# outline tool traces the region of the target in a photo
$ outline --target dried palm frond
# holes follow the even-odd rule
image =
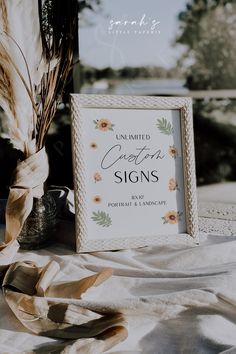
[[[76,0],[69,0],[65,1],[61,0],[45,0],[43,3],[42,0],[38,0],[39,8],[39,12],[40,26],[44,57],[48,64],[48,70],[43,76],[39,89],[40,100],[37,127],[38,134],[37,139],[37,146],[39,150],[44,145],[47,132],[54,117],[58,103],[61,99],[66,82],[72,68],[73,56],[73,41],[76,28],[77,14],[77,4]]]
[[[39,12],[41,35],[43,48],[43,52],[45,56],[48,61],[54,58],[57,58],[61,56],[61,49],[65,49],[69,47],[73,38],[73,34],[75,23],[77,16],[77,2],[74,0],[66,0],[68,1],[60,0],[38,0],[39,8]]]

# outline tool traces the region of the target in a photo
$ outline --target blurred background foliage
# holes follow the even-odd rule
[[[137,88],[141,86],[143,90],[142,94],[163,95],[169,95],[164,86],[165,81],[175,89],[176,81],[181,82],[183,94],[188,95],[188,91],[203,90],[233,90],[235,96],[236,88],[236,5],[235,0],[189,0],[178,16],[179,30],[176,36],[175,45],[182,45],[184,50],[175,65],[170,68],[159,66],[147,66],[135,67],[127,66],[117,69],[107,67],[100,69],[86,65],[86,63],[79,63],[67,86],[63,103],[59,106],[56,118],[50,130],[47,143],[50,166],[49,184],[58,185],[66,185],[73,189],[71,149],[69,106],[69,97],[68,93],[74,90],[90,93],[126,93],[127,82],[136,94],[140,93]],[[225,95],[221,98],[210,98],[194,99],[193,103],[197,181],[198,185],[214,183],[225,181],[236,181],[236,100]],[[7,195],[12,173],[20,154],[9,145],[6,139],[0,138],[0,163],[1,167],[0,182],[0,198]],[[87,12],[99,13],[103,11],[103,0],[79,0],[80,26],[94,26],[86,17]],[[163,89],[156,90],[157,82],[161,82]],[[2,123],[0,131],[3,136],[5,131]],[[78,39],[75,39],[75,50],[77,47]],[[0,122],[4,122],[4,118]]]
[[[186,86],[191,90],[199,90],[236,89],[236,63],[235,59],[236,51],[236,5],[234,0],[230,1],[214,0],[195,0],[188,3],[185,10],[179,14],[180,28],[180,34],[176,41],[186,46],[186,50],[179,62],[185,68]],[[236,107],[235,100],[227,99],[220,100],[212,99],[198,100],[194,102],[194,107],[195,146],[196,154],[197,176],[198,184],[205,184],[219,182],[227,180],[236,180],[236,161],[235,157],[236,147]]]
[[[236,5],[235,0],[228,1],[212,0],[195,0],[186,6],[186,10],[179,14],[180,28],[180,34],[176,42],[185,45],[187,49],[181,59],[182,66],[186,62],[186,84],[189,89],[197,90],[222,89],[236,89],[236,63],[235,59],[236,51]]]
[[[234,0],[229,1],[215,0],[195,0],[188,3],[185,10],[179,14],[180,28],[180,34],[175,42],[186,45],[186,51],[180,59],[179,64],[185,68],[186,87],[190,90],[215,90],[236,89],[236,63],[235,59],[236,51],[236,4]],[[230,180],[236,180],[236,107],[235,100],[225,98],[221,100],[212,99],[198,100],[194,101],[194,107],[195,146],[196,154],[197,180],[198,184],[206,184]]]

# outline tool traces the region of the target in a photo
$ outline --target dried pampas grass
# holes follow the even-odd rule
[[[77,2],[74,0],[67,1],[57,0],[38,0],[39,6],[40,27],[44,58],[49,63],[48,70],[43,76],[39,90],[40,99],[39,112],[39,118],[37,124],[38,137],[37,138],[37,147],[40,149],[45,143],[45,138],[55,114],[58,102],[60,101],[67,79],[72,68],[73,56],[73,39],[76,28],[77,14]],[[55,66],[50,68],[50,67],[56,62]]]
[[[0,7],[1,17],[3,21],[3,28],[4,32],[8,33],[8,21],[7,10],[6,5],[4,0],[0,0]]]
[[[12,144],[24,153],[24,161],[19,161],[9,195],[6,212],[6,221],[5,244],[0,247],[0,259],[5,259],[3,252],[14,243],[21,231],[24,223],[33,207],[33,198],[40,198],[44,192],[44,184],[48,175],[48,161],[44,145],[47,133],[63,93],[66,82],[72,68],[73,52],[73,40],[76,28],[77,17],[76,0],[0,0],[0,105],[3,109],[7,118],[8,135]]]
[[[13,117],[16,117],[15,101],[14,96],[14,92],[11,77],[11,69],[9,61],[4,49],[4,48],[0,41],[0,95],[4,101],[6,101],[7,104],[11,113],[12,113]]]
[[[59,103],[63,94],[64,88],[72,68],[73,56],[73,40],[76,28],[77,16],[77,0],[31,0],[23,0],[16,6],[15,0],[0,0],[0,13],[1,19],[0,28],[1,32],[0,37],[0,104],[8,118],[8,134],[13,145],[22,151],[26,157],[39,150],[45,145],[45,139]],[[13,12],[15,9],[26,17],[26,23],[19,22],[19,14]],[[28,12],[34,14],[34,18],[30,22],[26,14]],[[18,17],[17,24],[13,23],[13,16]],[[23,28],[27,22],[29,27],[27,32]],[[29,42],[32,40],[33,48],[29,50]],[[25,42],[20,31],[26,34]]]

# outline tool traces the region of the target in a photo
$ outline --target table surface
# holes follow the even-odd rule
[[[98,252],[78,255],[73,251],[74,239],[73,226],[71,222],[64,222],[59,236],[65,243],[57,243],[45,249],[34,252],[21,251],[16,255],[16,260],[33,260],[39,265],[44,265],[52,259],[59,263],[61,269],[56,281],[71,281],[82,278],[107,267],[113,268],[114,273],[113,277],[97,288],[87,292],[80,301],[80,306],[111,307],[123,312],[127,320],[129,335],[126,341],[109,350],[108,353],[116,354],[120,353],[131,354],[139,353],[150,354],[189,354],[201,353],[205,354],[222,353],[236,353],[236,261],[235,257],[236,249],[236,206],[233,199],[235,195],[235,184],[225,184],[217,187],[217,197],[215,192],[216,186],[198,188],[200,229],[208,233],[199,246],[195,247],[174,245],[159,247],[155,246],[132,250],[125,250],[114,252]],[[54,339],[35,335],[26,330],[14,316],[1,294],[0,299],[0,353],[16,354],[32,351],[45,353],[41,349],[45,343],[55,343]],[[3,225],[0,230],[3,235]]]

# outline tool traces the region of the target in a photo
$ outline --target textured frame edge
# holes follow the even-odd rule
[[[184,155],[183,162],[184,182],[185,186],[184,191],[186,219],[187,219],[187,231],[190,236],[194,239],[196,243],[199,243],[199,232],[198,219],[197,196],[196,184],[195,161],[194,140],[193,129],[192,98],[185,98],[184,104],[180,110],[181,126],[182,150]]]
[[[149,245],[167,244],[175,242],[187,244],[199,243],[198,213],[197,202],[195,164],[192,110],[192,99],[188,97],[163,97],[141,96],[119,96],[113,95],[71,94],[71,101],[72,123],[72,153],[76,212],[75,215],[76,240],[76,250],[80,253],[92,251],[121,249],[141,247]],[[84,108],[142,109],[146,110],[149,109],[167,109],[171,110],[175,109],[180,111],[181,133],[181,137],[183,157],[184,189],[184,193],[187,233],[172,235],[142,236],[129,239],[125,238],[114,239],[87,240],[86,213],[86,208],[84,204],[85,196],[85,190],[84,186],[85,178],[83,171],[84,160],[83,147],[80,136],[82,130],[81,109]]]

